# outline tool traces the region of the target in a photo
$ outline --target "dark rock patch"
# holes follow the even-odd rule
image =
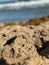
[[[4,46],[9,45],[11,45],[17,37],[18,36],[16,36],[12,38],[8,40],[7,41],[5,45],[4,43]]]
[[[2,57],[0,60],[0,65],[9,65]]]

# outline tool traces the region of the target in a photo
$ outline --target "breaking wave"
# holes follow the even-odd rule
[[[16,2],[5,3],[1,3],[0,6],[0,10],[12,10],[16,9],[16,10],[20,9],[29,8],[34,8],[46,6],[49,6],[49,0],[45,1],[47,0],[33,0],[35,1],[32,0],[30,1],[22,1],[18,2],[20,1]]]

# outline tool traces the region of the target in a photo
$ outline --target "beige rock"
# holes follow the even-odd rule
[[[49,23],[47,22],[46,21],[43,25],[43,23],[37,26],[36,24],[36,26],[30,25],[25,26],[13,25],[9,26],[11,25],[6,26],[2,28],[1,27],[0,34],[0,65],[2,64],[3,65],[49,65]],[[43,29],[44,31],[45,32],[42,31]]]

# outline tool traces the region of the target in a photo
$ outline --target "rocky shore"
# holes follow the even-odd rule
[[[4,27],[8,25],[12,26],[13,25],[19,25],[23,26],[30,25],[38,25],[47,21],[49,21],[49,16],[45,16],[41,18],[39,18],[29,19],[28,21],[24,22],[20,21],[22,22],[13,22],[1,23],[0,27]]]
[[[22,25],[22,22],[20,26],[19,24],[21,23],[17,24],[19,23],[0,23],[0,65],[49,65],[49,22],[47,17],[45,23],[43,19],[42,23],[41,21],[40,24],[35,25],[37,24],[32,25],[31,26],[31,22],[30,21],[30,25],[29,22],[27,25],[27,22],[24,26],[24,22]],[[40,21],[39,19],[37,23],[42,20],[40,18]],[[37,20],[38,19],[34,20],[37,21]],[[31,21],[32,21],[33,20],[29,20]],[[32,23],[33,24],[33,21]]]

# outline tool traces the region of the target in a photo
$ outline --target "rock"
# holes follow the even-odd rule
[[[0,65],[49,65],[49,23],[47,22],[41,24],[39,25],[35,25],[37,26],[33,25],[22,26],[15,24],[14,25],[12,24],[8,25],[10,24],[8,24],[4,27],[1,28],[0,35]]]

